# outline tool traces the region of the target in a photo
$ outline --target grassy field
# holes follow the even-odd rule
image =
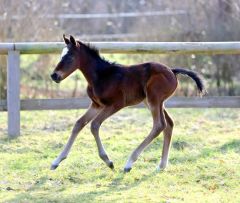
[[[152,125],[151,117],[147,110],[141,109],[127,109],[120,112],[105,122],[101,129],[101,136],[108,154],[115,164],[115,171],[111,171],[98,157],[95,143],[88,126],[80,134],[67,160],[63,161],[57,170],[53,171],[49,170],[51,162],[59,153],[66,142],[72,127],[77,117],[81,115],[84,111],[53,111],[21,112],[21,124],[22,136],[16,139],[8,139],[6,133],[6,113],[0,112],[0,202],[7,202],[143,202],[215,202],[240,202],[239,188],[240,184],[240,109],[170,109],[169,111],[175,121],[174,137],[170,155],[170,163],[168,169],[163,172],[157,172],[156,167],[161,158],[162,136],[160,135],[142,154],[130,173],[124,175],[123,170],[125,162],[132,151],[143,139],[149,131]]]

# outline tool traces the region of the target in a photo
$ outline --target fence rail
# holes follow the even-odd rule
[[[240,42],[92,42],[90,43],[104,53],[113,53],[136,54],[240,54]],[[8,54],[8,51],[18,51],[22,54],[43,54],[58,53],[65,46],[64,43],[58,42],[23,42],[19,43],[0,43],[0,54]]]
[[[47,14],[41,15],[39,15],[38,18],[51,19],[68,19],[66,20],[73,19],[78,19],[76,20],[85,19],[89,19],[112,18],[123,18],[142,17],[146,17],[165,16],[170,16],[183,15],[187,15],[187,12],[183,10],[175,10],[169,11],[171,10],[167,11],[156,11],[136,12],[131,12],[111,13],[94,13],[78,14],[80,13],[74,14],[61,14],[55,15],[51,14],[45,15]],[[15,20],[23,19],[29,17],[26,15],[14,15],[10,17]],[[0,20],[4,20],[5,19],[4,16],[0,16]]]
[[[169,108],[240,108],[240,96],[224,96],[220,97],[205,97],[201,98],[197,97],[192,97],[188,98],[184,97],[175,97],[171,98],[165,102],[165,106]],[[29,99],[20,101],[20,110],[26,111],[37,110],[52,110],[75,109],[85,109],[89,106],[90,102],[89,98],[83,97],[85,98],[80,98],[58,99]],[[7,111],[7,100],[0,100],[0,111]],[[146,106],[142,103],[139,103],[141,104],[132,107],[142,108]]]
[[[0,101],[0,111],[8,110],[8,134],[10,137],[14,137],[20,134],[20,110],[33,110],[56,109],[65,109],[86,108],[89,102],[87,99],[57,99],[35,100],[20,100],[20,93],[19,89],[20,85],[20,54],[44,54],[59,53],[60,51],[65,45],[59,42],[30,42],[32,43],[23,42],[21,43],[0,43],[0,55],[8,55],[7,80],[7,101]],[[92,42],[91,44],[97,48],[102,52],[107,53],[144,54],[240,54],[240,42]],[[199,98],[172,98],[166,102],[166,106],[171,107],[190,107],[195,108],[200,107],[209,108],[213,107],[224,108],[240,108],[240,96],[235,97],[205,97],[201,99]]]

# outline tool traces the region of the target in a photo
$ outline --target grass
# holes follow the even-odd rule
[[[152,125],[151,117],[148,111],[143,109],[124,109],[104,123],[101,129],[101,137],[109,155],[115,164],[115,172],[108,169],[98,156],[95,143],[88,126],[80,134],[68,158],[54,171],[49,170],[51,161],[58,155],[66,142],[72,127],[76,119],[84,111],[47,111],[21,112],[21,125],[22,135],[16,139],[8,139],[6,133],[6,113],[0,113],[0,202],[6,202],[202,202],[240,202],[239,190],[240,180],[240,109],[170,109],[169,111],[175,121],[174,137],[170,155],[170,163],[168,169],[163,172],[157,172],[156,167],[160,160],[161,155],[162,139],[161,135],[146,149],[134,166],[131,172],[127,174],[123,174],[123,167],[130,153],[143,139],[149,131]]]

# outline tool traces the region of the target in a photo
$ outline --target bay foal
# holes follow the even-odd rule
[[[146,146],[150,144],[162,131],[164,135],[162,158],[158,168],[162,169],[166,168],[168,161],[169,149],[171,141],[173,127],[174,123],[164,107],[164,101],[174,93],[178,85],[177,74],[185,74],[192,78],[195,82],[200,93],[204,93],[204,85],[197,73],[184,69],[171,69],[164,65],[152,62],[135,65],[127,66],[120,65],[108,62],[101,57],[97,49],[74,39],[74,37],[66,38],[64,34],[63,38],[67,46],[63,50],[61,59],[51,76],[54,81],[58,83],[63,80],[73,72],[78,69],[82,72],[86,79],[88,84],[87,89],[87,93],[92,102],[86,113],[76,122],[71,135],[65,147],[58,157],[52,163],[51,169],[56,169],[61,161],[66,158],[79,132],[85,125],[91,121],[91,130],[96,142],[100,158],[112,169],[114,168],[113,162],[109,158],[106,152],[99,136],[99,129],[103,121],[124,107],[134,105],[144,101],[151,112],[153,119],[153,126],[151,132],[135,150],[131,154],[125,166],[124,171],[127,172],[131,170],[132,166]]]

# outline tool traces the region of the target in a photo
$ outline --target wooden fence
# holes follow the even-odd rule
[[[13,137],[20,135],[20,110],[37,110],[60,109],[69,109],[86,108],[89,103],[89,99],[52,99],[20,100],[20,54],[42,54],[59,53],[64,46],[64,43],[54,42],[45,42],[29,43],[0,43],[0,54],[7,55],[7,101],[0,100],[0,111],[8,111],[8,136]],[[240,54],[240,42],[92,42],[91,44],[97,47],[101,52],[108,53],[155,54]],[[166,107],[190,107],[195,108],[199,107],[204,108],[240,108],[240,96],[234,97],[204,97],[200,99],[198,98],[172,98],[166,102]]]

